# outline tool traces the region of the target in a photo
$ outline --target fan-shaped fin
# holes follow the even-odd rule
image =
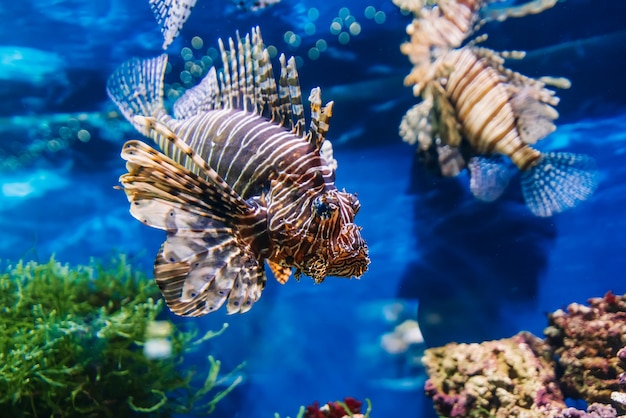
[[[160,251],[155,264],[155,278],[171,310],[178,315],[189,316],[202,315],[216,310],[228,300],[227,309],[229,313],[247,311],[260,296],[265,280],[262,263],[253,252],[246,230],[264,217],[257,213],[233,191],[221,189],[219,181],[211,175],[205,180],[158,151],[139,141],[129,141],[124,147],[122,157],[127,160],[128,173],[120,177],[120,181],[131,204],[131,214],[143,223],[167,231],[167,238]]]
[[[267,280],[262,267],[253,255],[238,243],[231,231],[221,223],[211,220],[201,219],[198,225],[196,216],[181,209],[177,209],[175,219],[176,229],[171,230],[156,259],[154,269],[155,279],[162,292],[168,306],[175,314],[182,316],[200,316],[216,311],[226,302],[228,314],[248,311],[259,298]]]
[[[522,189],[525,200],[531,211],[538,216],[547,217],[573,207],[590,197],[597,187],[597,177],[594,160],[588,156],[569,153],[547,153],[542,155],[537,165],[522,174]]]
[[[511,178],[514,174],[511,164],[500,155],[492,155],[488,156],[476,156],[470,159],[468,166],[470,173],[470,188],[474,196],[482,201],[491,202],[496,200],[502,195],[509,183]]]
[[[197,0],[149,0],[150,5],[163,34],[164,40],[162,47],[165,50],[178,35],[184,24],[190,15],[192,9],[195,5]]]
[[[135,58],[126,62],[116,69],[107,81],[107,93],[120,110],[125,118],[142,134],[147,135],[142,126],[134,121],[134,116],[155,116],[161,112],[165,113],[163,102],[163,79],[168,57],[164,54],[158,57],[140,60]]]

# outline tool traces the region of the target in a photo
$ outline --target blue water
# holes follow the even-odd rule
[[[409,20],[389,1],[287,1],[258,12],[242,12],[226,0],[199,0],[181,35],[168,49],[173,61],[181,61],[179,51],[200,35],[205,49],[217,45],[217,38],[248,32],[253,25],[260,25],[266,44],[301,58],[300,77],[304,91],[320,84],[324,100],[336,101],[330,133],[339,165],[336,184],[358,194],[363,207],[357,218],[370,249],[371,268],[360,281],[330,278],[318,286],[306,277],[283,286],[270,279],[261,299],[248,314],[228,317],[220,313],[178,321],[216,330],[226,321],[231,327],[211,345],[212,352],[229,369],[246,360],[244,383],[220,404],[216,417],[272,417],[274,412],[294,416],[300,405],[340,399],[346,396],[372,399],[375,416],[431,416],[431,406],[420,393],[425,374],[407,357],[384,353],[379,340],[403,319],[418,319],[427,346],[507,337],[523,329],[541,336],[547,312],[608,292],[625,293],[626,247],[626,83],[622,74],[626,64],[626,3],[609,0],[567,0],[540,15],[488,24],[483,30],[491,35],[486,44],[498,50],[528,49],[529,55],[514,67],[529,76],[554,75],[570,78],[573,88],[560,92],[558,130],[541,144],[542,150],[563,150],[593,155],[600,170],[600,185],[592,198],[575,209],[547,219],[534,217],[524,205],[517,179],[497,203],[478,203],[468,190],[468,178],[436,179],[416,166],[413,149],[400,140],[397,131],[402,114],[417,101],[401,82],[411,66],[399,50]],[[61,262],[86,263],[91,257],[106,258],[118,251],[130,254],[133,263],[149,272],[163,235],[140,224],[129,215],[125,194],[113,188],[125,167],[118,153],[124,140],[138,137],[126,122],[108,117],[114,106],[107,99],[104,86],[111,71],[132,56],[153,56],[161,53],[162,38],[146,1],[31,0],[0,3],[0,185],[0,259],[47,259],[53,253]],[[345,6],[361,25],[361,32],[343,46],[328,28]],[[381,24],[363,15],[369,4],[386,15]],[[322,38],[329,47],[313,60],[307,52]],[[284,34],[290,30],[301,38],[298,46],[287,44]],[[80,128],[90,132],[85,142],[75,136]],[[206,353],[197,353],[197,364],[204,366]],[[320,16],[312,21],[310,8],[316,7]]]

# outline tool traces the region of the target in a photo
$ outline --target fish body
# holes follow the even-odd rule
[[[109,79],[108,92],[124,114],[140,132],[151,138],[160,146],[162,153],[138,141],[127,142],[122,153],[129,171],[120,180],[130,202],[133,216],[151,226],[165,230],[168,236],[155,261],[155,277],[171,310],[180,315],[197,316],[216,310],[225,302],[229,313],[247,311],[259,297],[265,283],[264,260],[268,263],[277,279],[283,284],[295,269],[296,278],[305,273],[321,283],[327,276],[360,277],[369,263],[366,245],[353,219],[361,206],[356,196],[336,189],[334,160],[328,150],[330,143],[325,139],[333,102],[323,107],[319,88],[313,89],[310,96],[312,117],[309,130],[305,133],[302,101],[294,60],[281,57],[281,73],[277,86],[267,52],[257,29],[243,39],[238,38],[236,47],[231,39],[228,52],[220,42],[225,67],[219,77],[213,68],[196,87],[187,91],[174,105],[174,116],[167,114],[162,101],[163,74],[167,60],[166,55],[148,60],[132,60],[122,65]]]
[[[566,80],[549,78],[533,79],[504,67],[505,58],[523,58],[523,52],[501,53],[474,45],[480,38],[461,47],[462,43],[474,30],[473,24],[479,25],[478,16],[490,1],[461,0],[454,2],[440,2],[439,7],[425,7],[414,11],[416,18],[407,30],[412,40],[402,45],[401,50],[410,57],[415,66],[405,81],[423,101],[408,111],[400,125],[400,135],[409,143],[418,143],[418,154],[426,166],[444,176],[454,176],[467,167],[470,173],[470,189],[477,198],[492,202],[502,194],[514,172],[510,166],[511,162],[522,174],[522,189],[528,208],[537,216],[549,216],[573,207],[593,194],[597,185],[597,178],[594,161],[589,156],[567,153],[543,153],[532,146],[557,129],[553,121],[559,116],[554,107],[560,101],[547,86],[568,87]],[[490,11],[493,16],[505,17],[537,12],[552,6],[552,2],[537,8],[529,2],[525,7]]]

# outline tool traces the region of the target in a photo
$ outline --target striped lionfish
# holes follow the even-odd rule
[[[503,156],[507,156],[522,174],[522,190],[527,206],[536,216],[549,216],[572,207],[589,197],[595,190],[597,183],[593,160],[585,155],[566,153],[542,153],[531,146],[555,130],[554,120],[559,116],[555,108],[559,100],[546,85],[567,88],[569,84],[568,80],[545,77],[537,80],[505,68],[503,64],[506,58],[523,58],[522,52],[500,53],[474,45],[486,36],[461,46],[468,36],[484,21],[539,12],[554,5],[555,0],[537,0],[517,7],[487,10],[486,5],[496,0],[393,0],[402,7],[409,4],[416,17],[406,30],[412,39],[400,48],[415,65],[413,71],[405,78],[405,84],[413,86],[414,94],[422,97],[422,101],[407,112],[400,127],[400,134],[406,142],[419,142],[418,153],[424,162],[444,176],[454,176],[467,167],[471,176],[470,189],[477,198],[491,202],[501,195],[513,174]]]
[[[123,146],[122,156],[127,162],[128,173],[121,176],[120,181],[131,204],[131,214],[146,225],[167,231],[167,237],[156,258],[154,270],[155,278],[170,309],[181,316],[199,316],[216,310],[225,303],[228,313],[248,311],[259,298],[266,281],[264,259],[279,282],[285,283],[295,268],[295,278],[307,274],[320,284],[326,276],[359,277],[365,272],[369,263],[367,247],[354,220],[360,206],[357,196],[335,188],[335,163],[326,136],[333,102],[322,106],[319,86],[311,91],[311,123],[308,132],[304,131],[303,107],[295,60],[280,56],[281,71],[277,86],[269,56],[257,28],[243,38],[229,39],[229,51],[219,42],[224,68],[219,74],[213,67],[198,85],[188,90],[173,104],[174,117],[164,110],[163,81],[168,56],[126,62],[110,76],[107,87],[109,95],[137,130],[157,143],[163,153],[139,141],[129,141]]]

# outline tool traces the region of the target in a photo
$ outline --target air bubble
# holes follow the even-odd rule
[[[350,11],[347,7],[343,7],[339,10],[338,15],[339,17],[343,19],[350,15]]]
[[[214,62],[219,56],[219,54],[216,48],[212,47],[211,47],[207,49],[207,54]]]
[[[356,22],[356,18],[354,16],[350,15],[351,16],[347,16],[344,20],[344,24],[347,28],[348,27],[355,22]]]
[[[374,17],[374,21],[378,24],[381,24],[385,22],[386,18],[386,14],[382,11],[377,11]]]
[[[181,57],[186,61],[193,59],[193,53],[191,49],[187,47],[183,47],[181,51]]]
[[[322,52],[326,51],[327,47],[327,43],[326,40],[322,39],[320,39],[316,41],[316,48],[321,52]]]
[[[90,132],[84,129],[82,129],[77,132],[77,137],[80,141],[84,143],[89,141],[91,138]]]
[[[278,49],[273,45],[269,45],[267,48],[268,53],[270,57],[271,58],[272,58],[276,57],[278,53]]]
[[[200,66],[196,64],[193,64],[190,69],[189,72],[190,70],[191,75],[197,78],[201,77],[203,74],[203,68]]]
[[[204,43],[202,38],[198,36],[194,36],[191,41],[192,47],[197,50],[201,49],[203,47]]]
[[[318,19],[320,14],[318,9],[316,8],[310,8],[308,11],[307,15],[310,20],[313,21]]]
[[[310,35],[311,35],[315,34],[316,30],[316,28],[315,24],[309,22],[305,24],[304,30],[305,34]]]
[[[371,6],[367,6],[364,11],[365,18],[372,19],[375,17],[376,11],[375,7]]]
[[[201,59],[202,62],[205,67],[205,68],[209,68],[213,65],[213,61],[211,57],[204,55]]]
[[[345,45],[349,43],[350,41],[350,35],[346,32],[341,32],[338,37],[338,41],[343,45]]]
[[[334,21],[330,26],[330,30],[331,34],[336,35],[337,35],[341,32],[342,28],[342,24],[336,21]]]
[[[320,51],[318,48],[314,47],[313,47],[309,49],[308,54],[308,55],[311,60],[316,60],[318,59],[320,55]]]
[[[360,34],[361,32],[361,26],[359,23],[355,22],[349,26],[349,30],[350,34],[355,36]]]
[[[72,133],[70,128],[64,126],[60,128],[59,129],[59,136],[63,139],[67,139],[71,138]]]
[[[180,77],[181,81],[186,84],[192,82],[192,76],[190,72],[186,70],[181,72]]]

